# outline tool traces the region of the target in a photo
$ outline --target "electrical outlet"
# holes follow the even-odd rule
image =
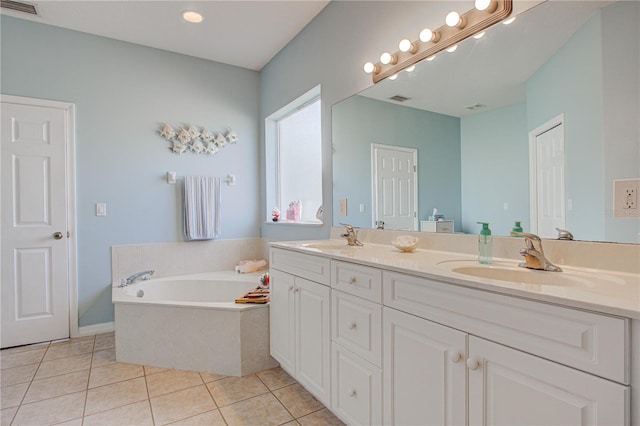
[[[621,218],[635,218],[640,217],[640,209],[638,205],[638,193],[640,190],[640,179],[620,179],[614,180],[613,191],[613,197],[614,217]]]

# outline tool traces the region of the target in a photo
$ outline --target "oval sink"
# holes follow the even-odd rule
[[[325,241],[322,241],[310,243],[306,243],[300,244],[304,247],[307,248],[323,250],[331,250],[354,249],[360,248],[363,246],[352,246],[348,245],[346,241],[340,240],[329,240]]]

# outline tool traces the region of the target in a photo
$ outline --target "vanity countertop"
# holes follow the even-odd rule
[[[491,265],[480,265],[477,261],[477,256],[436,250],[418,249],[412,252],[403,252],[390,245],[367,243],[362,247],[348,247],[344,240],[318,240],[269,243],[273,247],[280,248],[376,267],[423,277],[454,285],[462,286],[539,301],[635,319],[640,319],[640,274],[582,268],[577,268],[561,265],[565,272],[528,271],[532,274],[542,274],[540,281],[548,284],[510,281],[472,276],[452,271],[451,265],[463,266],[469,270],[478,270],[483,273],[482,268],[505,268],[516,269],[518,261],[514,259],[494,259]],[[572,278],[570,284],[555,283],[568,277]],[[552,274],[566,274],[559,280],[554,280]]]

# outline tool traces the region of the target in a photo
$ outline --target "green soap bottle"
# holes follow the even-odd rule
[[[492,260],[492,238],[491,231],[489,228],[489,223],[483,222],[476,222],[482,225],[482,228],[478,237],[478,259],[479,263],[484,264],[490,264]]]
[[[523,228],[521,226],[521,221],[515,221],[515,225],[512,229],[512,232],[522,233],[523,232]]]

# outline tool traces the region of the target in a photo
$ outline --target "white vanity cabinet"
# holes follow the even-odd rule
[[[330,311],[329,260],[323,258],[277,249],[271,249],[270,285],[271,289],[270,316],[270,353],[280,364],[289,373],[321,402],[328,406],[330,402]]]

